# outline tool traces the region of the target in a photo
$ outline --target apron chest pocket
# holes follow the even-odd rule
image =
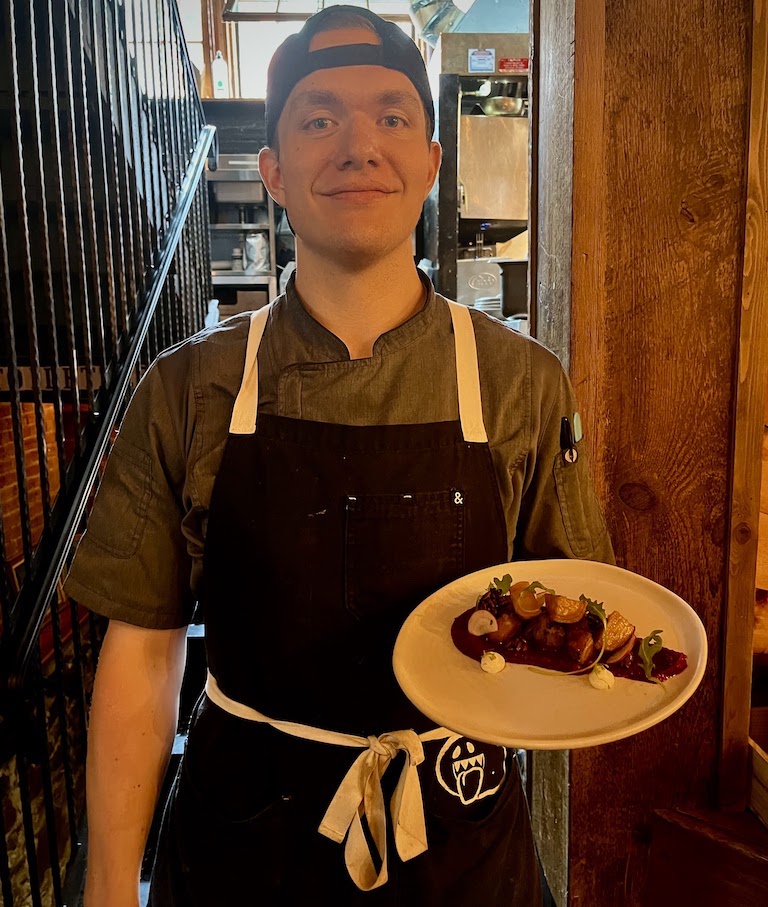
[[[361,620],[373,619],[401,621],[414,606],[436,589],[464,573],[464,491],[453,489],[448,491],[398,494],[346,496],[345,521],[345,596],[348,610]]]

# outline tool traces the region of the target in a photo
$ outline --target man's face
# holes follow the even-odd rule
[[[378,66],[350,66],[316,71],[300,81],[290,94],[278,124],[279,153],[263,148],[259,162],[263,180],[275,201],[287,209],[300,251],[302,245],[328,258],[362,266],[383,256],[407,242],[418,221],[424,201],[435,180],[440,162],[440,144],[426,141],[427,117],[416,89],[404,74]],[[354,43],[379,43],[378,36],[363,28],[345,28],[318,34],[313,39],[309,50]]]

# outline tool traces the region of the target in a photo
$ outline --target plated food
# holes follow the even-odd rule
[[[514,582],[508,573],[501,578],[495,577],[484,592],[478,596],[475,606],[456,616],[451,628],[453,643],[462,653],[476,660],[487,673],[498,673],[509,663],[529,665],[539,670],[588,675],[592,687],[603,690],[613,689],[615,677],[650,683],[661,683],[682,673],[687,667],[686,654],[664,646],[662,640],[663,629],[653,630],[642,638],[637,635],[637,627],[617,610],[606,611],[605,605],[582,594],[576,599],[561,595],[537,581]]]
[[[409,700],[431,721],[469,738],[511,747],[540,750],[562,750],[604,744],[632,736],[667,719],[692,697],[701,683],[707,663],[707,641],[705,628],[693,607],[670,590],[641,575],[613,565],[574,559],[550,559],[496,564],[454,580],[425,599],[409,615],[399,633],[393,654],[393,666],[398,683]],[[634,635],[644,638],[653,646],[653,628],[662,628],[661,646],[685,655],[687,667],[662,682],[632,681],[617,676],[621,669],[602,660],[593,676],[589,660],[579,667],[582,675],[569,676],[561,671],[566,665],[544,660],[558,655],[539,650],[540,661],[535,666],[518,656],[519,663],[506,664],[516,656],[500,642],[490,644],[481,637],[473,637],[474,653],[462,652],[456,645],[457,618],[465,615],[465,637],[469,614],[477,610],[476,599],[507,574],[530,585],[533,579],[555,593],[532,589],[541,609],[545,594],[557,594],[578,603],[583,595],[602,605],[607,617],[615,610],[635,627]],[[503,669],[496,673],[485,673],[478,664],[484,652],[492,653]],[[592,688],[589,678],[598,681],[600,674],[608,684],[616,678],[611,692],[603,693]],[[653,667],[657,676],[660,666],[658,652],[653,652]],[[525,623],[539,615],[520,619]]]

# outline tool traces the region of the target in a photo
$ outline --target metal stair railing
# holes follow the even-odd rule
[[[7,793],[0,817],[0,890],[3,904],[63,905],[65,871],[78,853],[84,808],[84,768],[88,704],[104,624],[62,594],[61,581],[108,448],[136,382],[160,351],[202,328],[210,295],[207,189],[203,175],[206,159],[215,167],[214,129],[205,122],[175,0],[0,0],[0,493],[0,761],[0,781]]]

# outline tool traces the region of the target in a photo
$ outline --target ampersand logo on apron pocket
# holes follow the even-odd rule
[[[438,753],[435,763],[436,777],[441,787],[454,797],[459,797],[464,807],[499,792],[506,775],[506,748],[471,740],[456,734],[448,738]]]

